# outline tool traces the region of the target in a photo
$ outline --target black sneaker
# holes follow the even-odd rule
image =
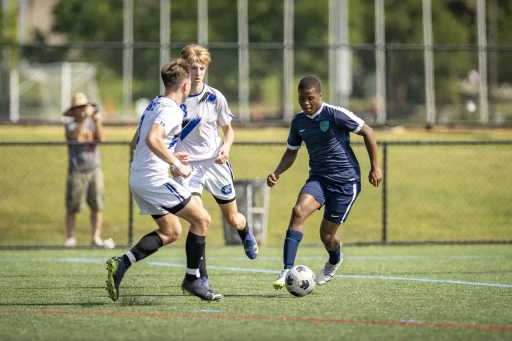
[[[185,278],[182,283],[182,289],[184,293],[188,293],[192,295],[196,296],[206,301],[217,301],[222,299],[225,297],[220,293],[213,289],[209,289],[203,282],[200,278],[195,279],[197,280],[191,281],[187,281]]]
[[[110,298],[114,301],[117,301],[119,297],[119,287],[121,282],[124,275],[120,270],[123,261],[122,258],[117,257],[113,257],[106,262],[107,266],[108,275],[106,283],[106,289]]]

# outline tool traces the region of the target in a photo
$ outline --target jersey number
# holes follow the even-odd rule
[[[180,107],[182,110],[184,114],[184,117],[185,119],[188,115],[187,108],[186,104],[182,103],[180,106]]]

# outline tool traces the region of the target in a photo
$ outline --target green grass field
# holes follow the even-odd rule
[[[125,250],[60,250],[0,251],[0,340],[247,340],[510,340],[512,336],[512,249],[505,245],[481,245],[477,246],[402,246],[344,247],[345,259],[334,280],[303,298],[294,297],[284,290],[274,291],[272,284],[282,266],[280,248],[261,248],[258,260],[249,261],[239,247],[207,247],[211,286],[225,294],[225,300],[209,304],[194,297],[183,295],[179,287],[184,273],[184,248],[179,246],[166,247],[129,270],[121,286],[121,296],[119,302],[111,302],[104,287],[106,277],[105,262],[110,256],[123,254]],[[321,247],[301,247],[296,264],[304,264],[317,272],[328,257]]]
[[[388,191],[388,240],[406,241],[442,240],[512,239],[510,204],[512,200],[512,150],[511,145],[471,145],[467,146],[389,146],[387,179]],[[0,146],[0,207],[0,245],[61,245],[64,239],[64,200],[67,160],[67,148],[63,146]],[[106,201],[104,216],[104,238],[111,237],[121,245],[128,242],[128,183],[129,151],[126,145],[105,145],[100,147],[105,175]],[[270,192],[267,245],[280,245],[297,195],[308,174],[307,153],[302,149],[295,164],[281,179],[277,187]],[[376,189],[363,180],[363,191],[356,202],[347,222],[339,232],[345,242],[368,241],[380,241],[382,225],[382,188]],[[237,179],[265,178],[275,167],[285,149],[284,146],[233,146],[231,159]],[[458,140],[471,141],[512,140],[512,130],[459,130],[437,129],[432,131],[395,129],[376,132],[378,141],[416,140]],[[0,126],[1,141],[63,141],[63,127],[43,127]],[[287,128],[240,129],[236,130],[237,141],[286,141]],[[212,197],[205,193],[204,198],[205,206],[212,216],[213,223],[208,238],[209,245],[224,245],[220,211]],[[135,241],[155,226],[150,218],[139,215],[135,204],[134,236]],[[90,236],[87,210],[77,218],[77,236],[79,244],[88,245]],[[323,214],[317,212],[307,221],[305,243],[318,243],[318,226]],[[108,141],[128,141],[136,127],[107,127]],[[365,147],[357,144],[354,148],[361,164],[364,180],[369,169]],[[361,137],[353,136],[353,141],[362,142]]]
[[[512,149],[510,145],[464,146],[389,146],[387,179],[388,191],[388,240],[408,241],[440,240],[512,239],[510,202],[512,202]],[[63,146],[0,146],[0,207],[0,245],[61,245],[64,239],[64,200],[67,160],[67,148]],[[104,215],[104,238],[112,237],[120,245],[128,242],[128,181],[129,151],[126,145],[105,145],[100,147],[105,176],[106,204]],[[280,245],[298,192],[308,176],[307,153],[302,149],[294,166],[284,174],[277,187],[271,191],[270,198],[267,245]],[[363,181],[363,190],[340,233],[344,242],[369,241],[380,241],[382,225],[382,188],[376,189]],[[233,146],[231,158],[237,179],[265,178],[275,167],[285,150],[284,146]],[[467,141],[512,140],[512,130],[399,130],[375,131],[378,141],[415,140],[463,140]],[[63,141],[62,127],[34,127],[0,126],[0,136],[3,141]],[[237,141],[285,141],[287,134],[286,128],[244,129],[237,130]],[[205,206],[212,216],[213,222],[208,238],[209,245],[223,245],[224,241],[220,211],[212,197],[205,193],[204,198]],[[135,204],[134,236],[135,241],[155,226],[150,218],[139,215]],[[86,245],[90,242],[88,215],[85,211],[77,218],[77,236],[79,244]],[[317,212],[307,221],[305,243],[318,243],[318,227],[322,214]],[[107,127],[108,141],[128,141],[135,127]],[[363,180],[369,168],[365,147],[357,144],[354,149],[361,163]],[[353,136],[353,141],[361,142],[361,137]]]

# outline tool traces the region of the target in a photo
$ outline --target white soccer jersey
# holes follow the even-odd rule
[[[182,123],[184,115],[183,111],[175,101],[167,97],[158,96],[149,104],[140,120],[135,156],[130,168],[130,185],[138,187],[151,186],[157,186],[165,183],[169,181],[169,164],[162,160],[151,151],[145,142],[145,140],[153,124],[158,123],[164,127],[166,134],[164,138],[164,142],[168,147],[171,154],[182,129]]]
[[[189,154],[191,161],[207,160],[216,157],[223,142],[218,133],[218,125],[224,126],[230,123],[233,117],[229,108],[226,100],[221,92],[205,84],[202,90],[199,94],[189,96],[186,101],[180,106],[184,112],[184,116],[183,129],[176,147],[176,152],[185,152]]]

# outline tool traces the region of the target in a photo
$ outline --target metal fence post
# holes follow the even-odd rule
[[[388,143],[383,141],[383,166],[382,173],[383,171],[382,185],[383,183],[382,192],[382,238],[381,243],[385,245],[388,241],[387,236],[388,229],[387,222],[387,178],[388,180],[387,173],[388,169],[387,164],[387,151]]]
[[[133,203],[131,191],[129,184],[128,183],[129,194],[128,201],[129,205],[128,212],[129,215],[128,220],[128,245],[131,246],[133,245],[133,232],[134,228],[133,219]],[[130,155],[129,159],[128,172],[130,172],[130,166],[133,160],[134,155],[134,151],[129,144],[129,155]]]

